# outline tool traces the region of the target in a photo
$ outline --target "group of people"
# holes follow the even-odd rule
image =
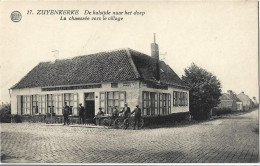
[[[136,105],[136,108],[131,112],[130,108],[126,102],[124,105],[124,107],[120,112],[117,107],[118,106],[115,106],[113,111],[112,113],[112,117],[114,120],[119,117],[119,114],[122,113],[122,117],[125,119],[129,117],[130,117],[131,114],[134,114],[134,124],[133,129],[135,130],[137,125],[137,129],[139,129],[139,126],[141,118],[141,108],[140,110],[139,105]],[[104,116],[104,111],[103,113],[102,108],[99,108],[99,111],[96,116],[98,117],[103,116]],[[98,121],[96,122],[100,124],[100,120],[96,120]]]
[[[63,109],[64,125],[67,125],[65,124],[69,125],[69,118],[68,118],[71,113],[70,110],[71,109],[67,104],[67,102],[65,102],[65,105]],[[85,113],[86,115],[85,110],[85,109],[80,102],[79,107],[79,114],[80,124],[85,124],[85,116],[86,118]]]
[[[135,130],[137,125],[137,129],[139,129],[139,125],[141,118],[141,110],[139,107],[139,105],[136,105],[136,108],[131,112],[130,108],[126,102],[124,105],[124,107],[120,112],[117,107],[116,105],[112,113],[112,117],[114,120],[119,117],[119,114],[122,113],[124,119],[128,118],[132,114],[134,114],[134,128]],[[80,102],[78,110],[79,112],[79,116],[80,124],[87,124],[85,123],[86,117],[86,113],[85,109],[82,105]],[[68,106],[66,102],[65,101],[65,105],[63,109],[64,123],[64,125],[69,123],[68,120],[69,120],[68,117],[70,113],[69,111],[70,107]],[[96,113],[96,117],[98,117],[104,116],[104,111],[103,113],[102,108],[99,108],[99,110],[97,114]],[[99,118],[95,118],[97,119]]]

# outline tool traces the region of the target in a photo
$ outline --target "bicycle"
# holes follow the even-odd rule
[[[133,116],[129,117],[124,120],[124,124],[125,128],[124,129],[130,128],[129,127],[133,129],[135,127],[134,124],[135,120]],[[138,126],[139,130],[140,129],[143,127],[144,123],[144,120],[141,116]]]
[[[127,121],[125,121],[128,117],[129,119],[129,116],[125,117],[124,114],[122,114],[117,118],[115,119],[114,124],[116,128],[125,129],[129,128],[128,127],[128,125]]]

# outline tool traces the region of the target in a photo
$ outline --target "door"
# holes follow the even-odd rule
[[[92,121],[95,115],[95,103],[94,92],[90,93],[85,93],[84,97],[85,101],[86,117],[86,119],[91,119]]]

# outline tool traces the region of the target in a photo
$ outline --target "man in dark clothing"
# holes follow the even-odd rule
[[[129,108],[127,103],[125,103],[125,106],[122,111],[118,112],[120,113],[124,113],[123,114],[124,119],[130,116],[131,111],[130,108]]]
[[[141,108],[140,110],[139,105],[136,105],[136,107],[133,111],[132,113],[131,111],[131,114],[135,113],[134,118],[134,129],[133,127],[134,131],[136,128],[135,127],[137,123],[137,129],[139,129],[139,126],[141,118]]]
[[[104,111],[103,113],[102,108],[99,108],[99,111],[94,119],[96,120],[96,125],[100,125],[101,123],[101,118],[98,117],[104,116]]]
[[[85,123],[85,109],[80,102],[79,107],[79,111],[80,125],[82,122],[84,126]]]
[[[65,126],[66,122],[69,126],[68,120],[69,112],[70,107],[67,105],[67,102],[65,102],[65,105],[63,109],[64,123]]]
[[[116,118],[118,118],[119,114],[119,112],[117,108],[117,106],[115,106],[113,112],[112,113],[112,117],[114,121]]]

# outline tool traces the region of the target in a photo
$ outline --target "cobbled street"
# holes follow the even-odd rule
[[[89,128],[61,126],[47,126],[43,124],[24,123],[20,124],[1,124],[1,152],[2,162],[51,163],[191,163],[221,163],[226,162],[230,163],[239,162],[258,162],[258,110],[253,111],[245,114],[229,115],[223,117],[219,119],[192,124],[165,128],[134,130],[108,129],[102,128]]]

